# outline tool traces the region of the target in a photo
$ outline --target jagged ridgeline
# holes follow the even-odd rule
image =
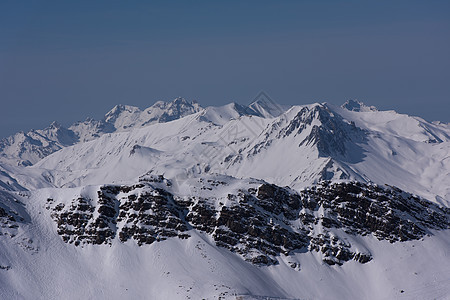
[[[355,182],[341,183],[324,182],[298,192],[261,181],[247,181],[232,193],[223,193],[228,189],[220,189],[230,184],[215,177],[198,178],[198,189],[194,189],[191,195],[177,196],[171,182],[162,176],[143,176],[136,185],[103,185],[94,197],[81,196],[69,202],[64,199],[47,199],[47,207],[56,223],[58,233],[65,242],[82,247],[86,244],[109,245],[116,239],[124,243],[134,242],[141,246],[174,238],[188,239],[195,231],[208,236],[219,246],[238,254],[244,259],[254,264],[265,265],[277,264],[277,257],[281,255],[288,256],[294,253],[312,251],[320,253],[324,262],[333,265],[352,260],[365,263],[373,259],[370,252],[353,241],[356,236],[372,235],[379,240],[386,240],[392,243],[420,239],[434,230],[449,229],[450,210],[393,187]],[[212,192],[211,196],[196,190]]]
[[[0,292],[6,298],[96,298],[100,294],[108,298],[142,298],[142,294],[154,299],[214,299],[234,295],[248,299],[293,299],[342,299],[397,299],[399,294],[418,299],[444,298],[450,291],[446,280],[448,272],[450,175],[450,125],[388,111],[381,111],[356,101],[349,101],[341,107],[325,103],[317,103],[285,107],[263,98],[247,106],[232,103],[217,107],[201,108],[196,102],[178,98],[171,102],[158,102],[145,110],[119,104],[98,121],[88,119],[66,128],[55,123],[48,128],[18,134],[0,141]]]
[[[38,130],[32,130],[28,132],[20,132],[14,135],[0,140],[0,159],[13,165],[26,166],[32,165],[41,159],[65,147],[96,139],[105,134],[144,127],[153,124],[171,121],[192,114],[201,110],[200,105],[195,101],[189,101],[183,98],[177,98],[172,101],[168,102],[159,101],[142,111],[137,107],[126,105],[117,105],[106,114],[103,119],[99,120],[88,118],[84,121],[80,121],[73,124],[67,128],[56,122],[44,129]]]

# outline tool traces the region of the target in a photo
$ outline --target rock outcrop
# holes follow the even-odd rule
[[[64,241],[75,245],[92,244],[110,244],[116,237],[122,242],[133,240],[140,246],[173,237],[189,238],[191,230],[196,230],[210,236],[217,245],[239,254],[246,260],[257,265],[277,264],[277,257],[281,255],[288,256],[296,252],[314,251],[319,253],[325,263],[338,266],[351,259],[365,264],[372,259],[371,254],[351,244],[349,237],[372,235],[379,240],[387,240],[392,243],[419,239],[435,230],[450,229],[449,209],[440,207],[430,202],[389,186],[384,187],[356,182],[332,183],[326,181],[298,193],[289,189],[266,183],[241,188],[235,193],[206,197],[197,195],[177,196],[170,192],[172,183],[161,176],[147,176],[141,178],[139,183],[131,186],[123,185],[109,185],[100,187],[95,199],[81,198],[74,199],[68,207],[51,199],[48,206],[57,225],[58,231]],[[208,179],[202,189],[212,190],[227,183]]]

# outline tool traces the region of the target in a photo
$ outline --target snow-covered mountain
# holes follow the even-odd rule
[[[117,105],[106,114],[102,120],[95,120],[91,118],[87,118],[84,122],[77,122],[66,128],[54,121],[49,127],[42,130],[32,130],[26,133],[21,132],[0,141],[0,162],[25,166],[31,165],[52,153],[57,151],[62,148],[76,144],[76,143],[89,141],[97,138],[106,133],[128,130],[160,122],[168,122],[202,110],[197,102],[189,101],[183,98],[177,98],[170,102],[159,101],[142,112],[138,107],[123,105]]]
[[[105,122],[113,125],[116,130],[121,131],[144,126],[156,123],[168,122],[192,114],[201,110],[201,108],[197,102],[193,101],[188,101],[183,98],[177,98],[171,102],[158,101],[153,105],[143,111],[136,107],[125,105],[117,105],[105,115]]]
[[[17,163],[17,165],[27,166],[60,149],[67,146],[74,145],[78,140],[78,139],[74,132],[65,128],[54,121],[49,127],[41,130],[32,130],[26,133],[24,132],[20,132],[14,135],[0,141],[1,161]]]
[[[262,97],[248,106],[233,103],[219,107],[201,108],[197,103],[178,98],[169,103],[159,102],[143,111],[136,107],[121,105],[115,107],[100,121],[89,119],[74,124],[67,129],[54,123],[47,129],[20,133],[1,142],[0,183],[0,215],[3,253],[0,257],[0,295],[9,298],[93,298],[100,294],[107,298],[121,298],[198,299],[204,298],[257,299],[272,297],[279,299],[341,299],[444,298],[450,294],[448,282],[450,234],[450,125],[383,110],[350,99],[341,107],[325,103],[284,107]]]
[[[302,188],[324,180],[356,180],[367,183],[388,184],[394,185],[404,190],[443,204],[450,200],[450,162],[448,158],[450,150],[450,130],[448,124],[433,124],[418,118],[387,111],[356,112],[326,104],[315,104],[303,106],[294,106],[278,117],[265,118],[243,106],[234,103],[220,107],[210,107],[176,120],[104,135],[94,140],[65,148],[41,160],[27,170],[40,173],[48,180],[49,186],[65,187],[131,181],[150,170],[155,174],[166,174],[170,177],[183,177],[206,173],[219,173],[241,178],[253,177],[284,186]],[[27,183],[27,179],[16,178],[20,185],[35,188]]]

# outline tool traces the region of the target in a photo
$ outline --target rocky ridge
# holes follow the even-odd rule
[[[181,196],[174,193],[171,181],[161,176],[143,176],[136,185],[106,185],[100,187],[95,198],[81,197],[74,199],[67,206],[57,199],[48,199],[47,207],[56,223],[58,233],[65,242],[80,246],[87,244],[111,244],[112,240],[117,238],[122,242],[134,241],[141,246],[176,237],[184,239],[189,238],[192,230],[203,233],[213,240],[217,246],[225,248],[240,255],[244,259],[254,264],[261,265],[277,264],[277,257],[290,255],[296,252],[314,251],[320,253],[324,263],[341,265],[350,259],[365,263],[373,259],[370,252],[352,241],[352,236],[371,235],[380,240],[386,240],[392,243],[419,239],[435,230],[450,229],[450,210],[392,187],[384,187],[356,182],[342,183],[325,182],[298,192],[261,181],[245,183],[234,193],[210,197],[199,194]],[[226,181],[209,177],[198,179],[200,190],[220,192],[220,187],[228,185]]]

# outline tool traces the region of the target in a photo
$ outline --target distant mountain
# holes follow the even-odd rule
[[[64,147],[73,145],[77,143],[89,141],[97,138],[106,133],[112,133],[118,131],[129,130],[133,128],[146,126],[151,124],[171,121],[199,111],[202,109],[196,101],[189,101],[182,98],[177,98],[170,102],[166,102],[160,101],[143,111],[136,107],[124,105],[117,105],[110,111],[100,121],[89,118],[82,122],[76,122],[67,129],[54,121],[49,127],[42,130],[32,130],[26,133],[21,132],[0,141],[0,162],[4,162],[16,165],[28,166],[33,164],[50,154],[59,150]]]
[[[420,118],[399,114],[393,111],[372,111],[360,112],[323,103],[292,107],[277,117],[264,117],[248,107],[232,103],[221,107],[208,107],[191,114],[192,108],[187,110],[188,115],[168,123],[161,122],[161,118],[148,126],[135,108],[117,107],[107,114],[110,134],[98,133],[100,137],[84,143],[77,143],[59,150],[64,145],[61,141],[45,153],[57,152],[38,161],[29,171],[44,173],[51,186],[73,186],[108,183],[132,180],[149,171],[174,176],[190,176],[211,172],[240,177],[253,177],[284,186],[300,188],[325,180],[356,180],[367,183],[391,184],[434,201],[449,201],[450,196],[448,156],[450,147],[450,125],[430,123]],[[20,185],[35,188],[25,180],[17,180]],[[33,154],[36,159],[44,155],[41,150]],[[93,127],[96,132],[107,127]],[[143,149],[155,149],[148,153]],[[160,110],[159,116],[166,114]],[[177,109],[176,117],[181,115]]]
[[[126,130],[133,128],[145,126],[156,123],[160,123],[172,121],[197,112],[202,109],[198,103],[194,101],[189,101],[182,98],[177,98],[171,102],[158,101],[153,105],[143,111],[136,107],[124,105],[117,105],[105,115],[105,122],[113,125],[115,129],[119,131]]]
[[[78,136],[72,131],[55,122],[53,122],[50,126],[42,130],[32,130],[26,133],[24,132],[20,132],[14,135],[0,141],[1,161],[14,162],[18,165],[28,166],[54,152],[59,150],[64,147],[72,145],[78,142]]]
[[[256,112],[259,116],[266,118],[274,117],[278,117],[286,111],[290,108],[288,106],[279,104],[270,99],[268,96],[263,93],[258,98],[249,105],[249,108]]]
[[[203,111],[201,113],[199,119],[200,120],[213,123],[213,124],[221,126],[228,123],[231,119],[237,119],[242,116],[261,116],[257,112],[246,106],[241,105],[235,102],[219,107],[208,107]]]
[[[347,100],[341,107],[351,111],[362,112],[373,112],[378,111],[376,107],[372,106],[367,106],[363,103],[359,101],[355,100]]]

